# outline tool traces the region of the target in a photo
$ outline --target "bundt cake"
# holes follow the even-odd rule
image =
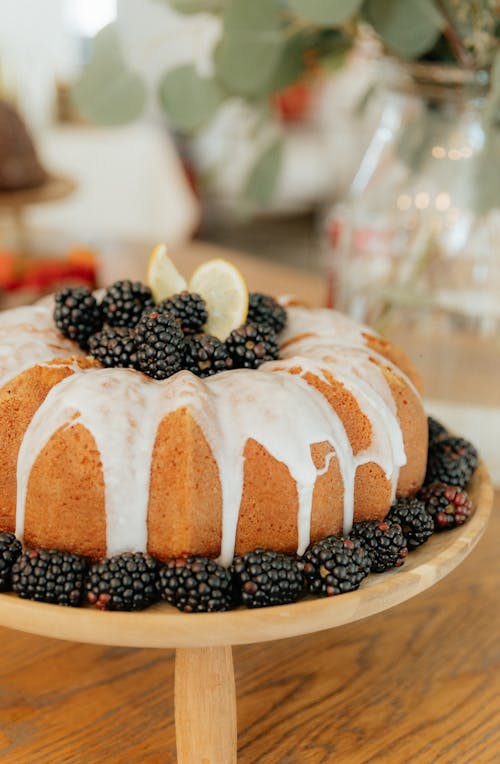
[[[402,352],[336,311],[289,305],[287,326],[280,336],[280,359],[264,363],[257,369],[233,369],[202,379],[184,369],[161,381],[129,368],[104,368],[55,328],[51,303],[7,311],[0,315],[0,530],[13,531],[27,546],[69,550],[95,560],[130,550],[147,551],[161,560],[190,553],[215,557],[227,566],[235,555],[260,547],[302,554],[311,540],[350,530],[353,520],[384,519],[395,496],[414,495],[424,480],[427,451],[427,420],[419,395],[419,378]]]

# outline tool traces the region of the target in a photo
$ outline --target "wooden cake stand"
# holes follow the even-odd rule
[[[27,245],[27,232],[25,213],[30,206],[61,201],[73,193],[77,187],[75,181],[68,177],[59,175],[49,175],[46,181],[39,187],[14,191],[0,191],[0,213],[3,209],[12,216],[15,228],[17,240],[16,244],[22,251]]]
[[[310,599],[291,605],[252,610],[241,609],[226,613],[206,614],[185,614],[166,604],[157,605],[140,613],[105,613],[88,608],[74,609],[22,600],[11,594],[0,594],[0,625],[43,636],[104,645],[147,648],[176,648],[175,689],[175,712],[178,764],[235,764],[237,753],[236,697],[231,646],[285,638],[328,629],[361,619],[399,604],[432,586],[458,566],[477,544],[486,527],[493,503],[493,490],[486,468],[481,464],[471,481],[469,492],[476,508],[473,516],[464,526],[432,537],[427,543],[410,555],[403,568],[367,577],[358,591],[326,599]]]
[[[44,183],[36,188],[13,191],[0,191],[0,207],[5,207],[14,210],[23,208],[32,205],[63,200],[76,189],[76,183],[69,177],[58,175],[50,175]]]

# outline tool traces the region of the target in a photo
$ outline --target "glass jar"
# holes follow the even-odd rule
[[[487,127],[488,74],[439,65],[415,64],[394,75],[386,92],[378,126],[362,159],[347,197],[328,212],[325,229],[332,303],[406,348],[423,376],[425,389],[432,398],[428,407],[458,429],[470,431],[470,421],[486,423],[500,434],[500,205],[499,128]],[[500,459],[495,455],[493,468],[500,480]],[[462,426],[462,417],[467,416],[467,426]]]

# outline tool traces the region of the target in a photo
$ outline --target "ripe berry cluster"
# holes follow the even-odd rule
[[[87,288],[65,288],[56,295],[54,317],[56,325],[65,336],[77,342],[104,366],[136,369],[156,379],[165,379],[184,368],[201,377],[208,377],[222,371],[237,368],[257,369],[263,362],[279,358],[278,333],[284,328],[287,318],[286,310],[272,297],[258,293],[250,293],[247,322],[233,331],[224,342],[202,331],[208,317],[205,302],[199,295],[185,291],[155,304],[150,288],[141,283],[122,279],[106,290],[100,304]]]
[[[12,590],[23,598],[75,607],[85,603],[103,610],[141,610],[162,599],[185,612],[221,612],[240,605],[255,608],[293,603],[306,593],[319,597],[332,596],[355,590],[370,572],[378,573],[403,565],[408,554],[427,541],[435,531],[447,530],[466,522],[472,511],[472,504],[465,490],[457,485],[435,481],[424,484],[417,496],[397,499],[384,520],[355,523],[349,537],[330,536],[311,544],[301,557],[264,549],[257,549],[235,557],[230,568],[224,568],[214,560],[199,556],[186,556],[161,563],[148,554],[129,552],[92,564],[76,554],[64,551],[38,549],[24,550],[12,533],[0,533],[0,591]],[[430,459],[435,443],[444,443],[445,454],[452,453],[451,477],[462,473],[458,467],[469,468],[475,449],[464,439],[453,439],[443,428],[429,449]]]

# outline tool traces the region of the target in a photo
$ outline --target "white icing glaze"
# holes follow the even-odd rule
[[[333,456],[338,460],[344,488],[344,533],[349,532],[353,520],[355,471],[362,463],[375,462],[384,471],[395,495],[400,467],[406,463],[402,435],[391,390],[375,358],[404,376],[399,369],[368,347],[362,333],[372,333],[336,311],[290,307],[288,326],[283,335],[282,359],[264,365],[257,371],[240,370],[221,373],[203,381],[184,371],[160,383],[136,372],[122,369],[80,370],[54,387],[38,410],[26,432],[18,457],[17,532],[22,539],[26,496],[31,469],[46,444],[59,428],[82,424],[92,434],[101,458],[105,488],[107,541],[107,555],[147,548],[147,517],[152,456],[157,429],[165,415],[186,406],[202,430],[218,465],[222,496],[222,520],[221,563],[227,565],[233,558],[244,479],[244,451],[249,438],[259,442],[275,459],[285,464],[296,484],[298,499],[298,553],[302,553],[309,543],[313,492],[317,477],[327,471]],[[16,346],[21,338],[19,354],[6,371],[0,362],[0,373],[14,374],[38,361],[47,360],[38,341],[56,358],[68,344],[74,353],[74,344],[62,339],[52,325],[50,310],[40,307],[0,314],[0,335],[10,327],[15,327]],[[353,395],[370,424],[372,432],[370,447],[354,455],[341,420],[323,395],[304,378],[308,372],[328,384],[329,373]],[[311,455],[311,445],[324,442],[330,445],[324,464],[317,469]]]
[[[366,379],[372,385],[372,376],[378,364],[366,365],[363,360],[369,361],[372,357],[383,367],[387,368],[403,379],[419,399],[420,395],[413,383],[396,364],[367,345],[366,337],[377,338],[377,334],[369,328],[357,323],[347,316],[337,311],[326,309],[310,309],[299,307],[290,307],[288,311],[289,320],[286,328],[281,337],[282,348],[280,354],[283,359],[298,356],[304,356],[322,361],[337,357],[341,364],[345,362],[346,354],[356,355],[361,368],[368,373]],[[384,386],[392,400],[392,395],[387,385]],[[379,371],[378,378],[383,378]]]
[[[298,551],[302,554],[309,542],[313,491],[318,473],[311,454],[311,445],[326,442],[330,444],[341,466],[347,496],[353,496],[349,487],[354,481],[354,466],[351,446],[340,419],[322,395],[308,385],[300,376],[240,370],[225,372],[206,380],[211,396],[219,437],[213,438],[209,429],[205,434],[218,463],[223,499],[223,523],[220,562],[227,565],[232,561],[244,478],[244,450],[248,440],[252,439],[261,444],[273,458],[285,464],[296,484],[298,497]]]
[[[53,320],[49,306],[40,304],[33,306],[24,306],[0,312],[0,328],[11,326],[16,328],[16,332],[19,328],[28,327],[42,329],[55,329]]]
[[[46,306],[31,306],[18,308],[0,313],[0,388],[10,381],[23,371],[35,365],[43,365],[54,359],[69,357],[82,354],[76,344],[64,338],[56,328],[53,322],[51,309]]]
[[[35,461],[48,441],[61,427],[82,425],[92,434],[101,458],[105,489],[107,547],[108,555],[134,550],[146,550],[147,532],[146,528],[151,460],[158,425],[168,413],[183,406],[200,407],[204,389],[199,380],[187,372],[176,375],[168,384],[155,381],[137,372],[124,369],[93,369],[78,372],[53,387],[33,418],[25,434],[19,454],[17,471],[18,495],[16,518],[16,535],[23,538],[25,505],[29,478]]]
[[[376,336],[372,330],[356,322],[344,314],[330,309],[312,309],[300,306],[291,306],[287,308],[288,318],[287,324],[280,338],[282,344],[296,337],[309,333],[321,336],[328,336],[331,340],[333,336],[342,338],[346,343],[358,345],[363,343],[362,334]]]
[[[391,483],[393,499],[396,491],[400,468],[406,464],[406,457],[402,435],[392,394],[384,376],[376,364],[370,366],[370,383],[364,379],[363,368],[370,364],[369,358],[359,354],[343,353],[341,358],[334,360],[330,357],[318,362],[309,358],[293,356],[268,365],[275,370],[289,370],[300,367],[302,376],[310,373],[328,385],[330,383],[324,372],[330,372],[333,378],[342,384],[354,397],[361,411],[368,418],[372,430],[370,447],[354,455],[355,468],[363,464],[374,462],[380,466]],[[344,534],[349,533],[352,527],[353,517],[353,498],[347,502],[344,495]]]

